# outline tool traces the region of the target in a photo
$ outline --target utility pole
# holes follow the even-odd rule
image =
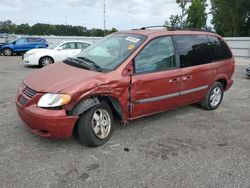
[[[104,28],[104,35],[105,37],[106,27],[106,1],[104,0],[103,9],[103,14],[104,18],[103,16],[104,20],[103,19],[104,22],[104,26],[103,24]]]

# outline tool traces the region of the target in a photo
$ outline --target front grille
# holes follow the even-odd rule
[[[30,98],[31,98],[37,94],[38,93],[34,90],[28,87],[25,87],[23,91],[24,94]]]
[[[18,102],[22,105],[25,105],[28,101],[29,100],[20,95]]]
[[[18,101],[22,106],[28,103],[30,99],[31,100],[37,93],[36,91],[26,86],[22,91],[18,97]]]

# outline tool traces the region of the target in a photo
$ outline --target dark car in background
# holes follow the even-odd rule
[[[0,51],[3,55],[8,56],[12,55],[15,53],[23,53],[29,50],[36,48],[44,48],[48,47],[48,43],[44,38],[38,37],[21,37],[17,39],[1,45],[0,47]]]
[[[246,70],[246,73],[249,78],[250,78],[250,63]]]

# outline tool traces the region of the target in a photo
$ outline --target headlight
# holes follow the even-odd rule
[[[34,53],[30,53],[30,54],[25,53],[24,56],[25,57],[27,58],[34,55]]]
[[[53,94],[47,93],[49,94],[44,94],[40,99],[38,103],[38,107],[51,108],[55,107],[59,107],[69,103],[71,99],[71,96],[66,94]]]

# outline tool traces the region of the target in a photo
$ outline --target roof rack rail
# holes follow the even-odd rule
[[[142,27],[141,30],[143,30],[151,28],[166,28],[166,26],[145,26],[147,27]]]
[[[207,28],[201,28],[203,29],[198,28],[184,27],[178,27],[168,26],[164,26],[160,25],[162,26],[149,26],[143,27],[139,29],[132,29],[135,30],[144,30],[152,28],[162,28],[166,29],[170,31],[176,31],[181,30],[194,31],[209,32],[214,32],[212,31]]]
[[[166,26],[167,29],[171,31],[185,30],[188,31],[194,31],[209,32],[214,32],[212,31],[207,28],[198,28],[184,27],[173,27],[169,26],[171,27]]]
[[[131,29],[134,30],[144,30],[152,28],[165,28],[166,30],[166,27],[164,26],[147,26],[145,27],[138,28],[136,29]]]

